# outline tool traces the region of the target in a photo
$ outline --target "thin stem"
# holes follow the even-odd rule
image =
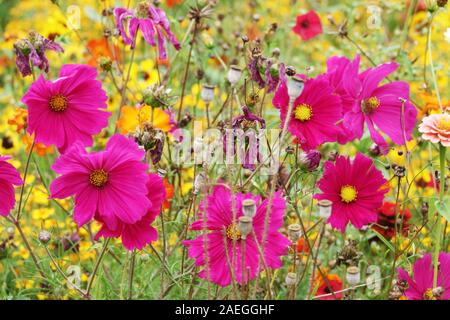
[[[129,289],[128,294],[128,300],[131,300],[133,296],[133,284],[135,268],[135,264],[136,252],[134,249],[133,252],[131,255],[129,280],[129,284],[128,289]]]
[[[107,250],[110,240],[110,238],[107,238],[104,243],[102,250],[100,253],[100,255],[98,258],[92,274],[89,280],[86,292],[87,297],[88,296],[90,296],[90,294],[95,277],[97,273],[102,260],[104,255]]]
[[[440,213],[438,213],[436,222],[437,226],[437,230],[435,232],[435,243],[433,259],[434,269],[433,283],[433,287],[436,288],[437,286],[437,280],[439,269],[439,254],[441,246],[442,222],[441,223],[442,218]],[[440,183],[439,201],[442,203],[444,199],[445,187],[445,172],[446,152],[446,148],[441,143],[439,146],[440,170]]]

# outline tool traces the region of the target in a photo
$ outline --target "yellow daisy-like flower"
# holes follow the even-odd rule
[[[152,123],[153,126],[166,132],[170,131],[171,127],[171,123],[170,115],[166,112],[160,108],[154,108],[154,109],[147,105],[144,105],[139,107],[125,106],[122,109],[122,113],[120,118],[118,122],[118,126],[122,134],[126,134],[134,131],[139,128],[142,128],[145,123]]]

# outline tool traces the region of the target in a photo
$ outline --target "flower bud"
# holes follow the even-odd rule
[[[252,220],[254,220],[250,217],[245,216],[241,216],[238,220],[238,230],[240,234],[242,239],[245,240],[248,234],[251,232],[252,228]]]
[[[294,243],[296,243],[301,235],[301,226],[298,224],[292,224],[288,226],[288,235],[290,240]]]
[[[234,86],[239,80],[241,76],[242,72],[242,71],[238,66],[234,65],[233,65],[229,67],[231,68],[230,69],[228,73],[227,78],[231,85]]]
[[[291,272],[286,275],[285,282],[288,287],[291,287],[295,285],[297,281],[297,277],[296,273]]]
[[[12,227],[8,227],[6,230],[9,237],[13,237],[15,233],[15,229]]]
[[[327,219],[330,217],[332,209],[332,202],[329,200],[325,199],[318,201],[319,213],[319,217],[324,218],[322,219]]]
[[[201,190],[203,187],[205,183],[205,178],[203,173],[199,173],[195,178],[194,181],[194,194],[198,194]]]
[[[299,161],[302,167],[308,171],[312,171],[316,170],[320,163],[321,159],[321,155],[319,151],[315,150],[310,151],[299,156]]]
[[[242,203],[242,209],[245,216],[248,217],[253,218],[255,215],[257,210],[255,201],[252,199],[244,199]]]
[[[39,234],[38,238],[39,240],[42,244],[47,244],[51,239],[51,235],[48,231],[44,230],[42,230]]]
[[[354,266],[351,266],[347,268],[346,279],[348,283],[352,286],[357,285],[360,281],[360,271],[358,267]]]
[[[205,84],[205,85],[202,86],[201,94],[201,98],[207,103],[210,103],[214,98],[214,86]]]
[[[291,102],[295,101],[301,94],[303,92],[304,86],[304,82],[302,79],[295,77],[291,77],[288,81],[287,86],[289,98]]]

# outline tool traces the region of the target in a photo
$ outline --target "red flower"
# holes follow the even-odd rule
[[[292,30],[297,34],[304,40],[306,41],[322,33],[323,32],[321,23],[320,18],[315,11],[310,11],[303,15],[297,16],[296,20],[296,24]]]
[[[387,239],[391,239],[396,233],[395,227],[396,213],[396,207],[395,203],[385,202],[382,207],[378,209],[378,215],[377,224],[372,228],[382,235]],[[409,229],[409,224],[408,222],[411,217],[411,213],[405,209],[402,214],[400,207],[397,211],[398,219],[397,227],[399,228],[402,227],[402,233],[406,234]]]
[[[336,274],[327,274],[326,276],[327,282],[319,275],[316,279],[315,284],[319,286],[316,292],[316,296],[321,296],[318,300],[341,300],[343,296],[342,292],[343,288],[343,283],[340,277]]]

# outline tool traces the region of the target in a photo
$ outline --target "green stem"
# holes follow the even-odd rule
[[[439,263],[438,258],[439,260],[439,255],[441,244],[442,225],[441,218],[442,218],[439,213],[437,216],[437,228],[435,234],[435,243],[433,261],[434,268],[433,287],[436,288],[437,286],[437,280]],[[440,144],[439,148],[440,166],[440,184],[439,201],[442,203],[444,199],[445,187],[445,173],[446,147]]]

